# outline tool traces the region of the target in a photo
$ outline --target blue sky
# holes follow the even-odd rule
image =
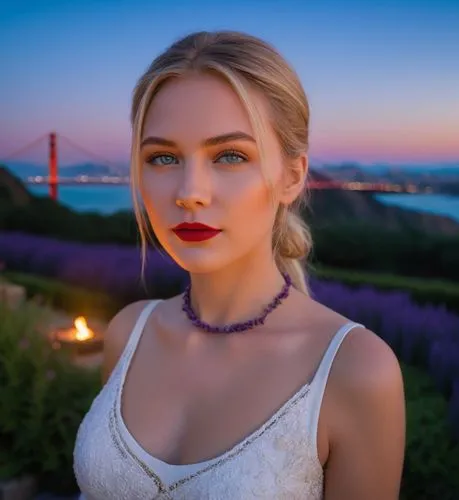
[[[259,36],[274,44],[298,71],[311,103],[311,155],[324,161],[358,161],[368,163],[434,163],[459,161],[459,1],[419,1],[296,0],[262,0],[222,2],[210,1],[105,0],[93,1],[62,0],[40,1],[3,0],[0,6],[0,110],[0,159],[52,129],[100,156],[115,161],[127,160],[130,140],[129,109],[131,92],[136,80],[154,57],[176,39],[192,31],[207,29],[237,29]],[[28,159],[45,162],[43,146],[30,151]]]

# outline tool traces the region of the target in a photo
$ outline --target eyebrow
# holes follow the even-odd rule
[[[247,141],[255,143],[255,139],[250,135],[244,132],[238,131],[228,133],[208,138],[201,144],[205,147],[209,147],[214,146],[225,143],[235,141]],[[142,141],[140,146],[141,148],[147,145],[158,145],[170,147],[177,147],[177,144],[173,141],[163,138],[155,136],[151,136],[146,138]]]

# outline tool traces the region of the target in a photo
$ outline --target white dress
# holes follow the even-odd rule
[[[317,453],[317,429],[321,404],[331,365],[341,343],[349,331],[360,324],[351,322],[340,328],[331,341],[311,382],[304,384],[260,427],[232,448],[214,459],[190,465],[171,465],[148,454],[132,436],[123,421],[120,408],[121,392],[129,365],[149,315],[158,302],[154,301],[148,304],[139,316],[124,350],[108,381],[94,400],[78,431],[74,452],[74,472],[84,500],[249,500],[257,499],[278,500],[319,500],[323,498],[323,472]]]

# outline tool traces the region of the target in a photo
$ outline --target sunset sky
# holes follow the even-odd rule
[[[426,163],[459,162],[459,0],[387,0],[380,2],[365,0],[233,0],[229,1],[169,0],[3,0],[0,5],[0,160],[40,136],[54,130],[97,155],[112,161],[127,162],[130,139],[129,112],[131,92],[136,80],[152,59],[177,38],[195,30],[236,29],[259,36],[274,44],[297,69],[311,103],[311,156],[319,161],[356,161],[364,163]],[[46,162],[44,146],[15,160]]]

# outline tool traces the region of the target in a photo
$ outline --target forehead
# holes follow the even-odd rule
[[[247,111],[236,93],[229,84],[219,77],[213,75],[201,74],[177,78],[173,78],[165,83],[153,99],[146,114],[143,131],[143,136],[153,135],[174,139],[185,137],[191,141],[235,131],[240,131],[253,135],[253,131]],[[266,110],[261,98],[249,88],[249,95],[251,100],[261,112],[262,116],[266,116]]]

